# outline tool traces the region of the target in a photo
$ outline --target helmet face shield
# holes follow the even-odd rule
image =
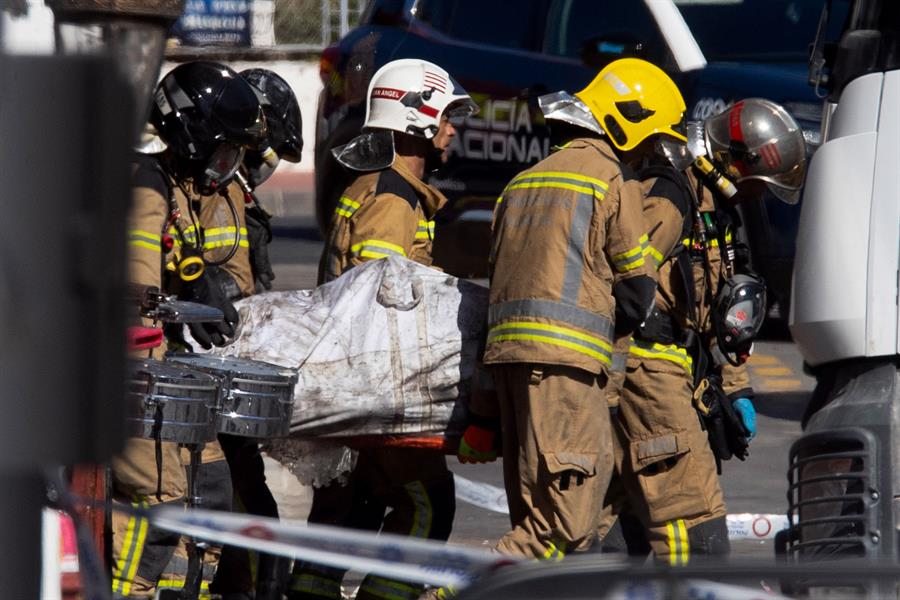
[[[538,98],[539,107],[546,119],[560,121],[588,130],[604,136],[604,131],[589,108],[579,98],[565,91],[561,91],[543,95]]]
[[[270,147],[259,150],[246,150],[241,168],[251,188],[255,189],[267,180],[273,174],[281,160],[279,155]]]
[[[213,152],[203,168],[202,172],[196,175],[193,182],[195,190],[198,194],[205,196],[211,195],[227,186],[234,176],[241,164],[245,151],[244,147],[229,143],[222,143]]]
[[[804,180],[806,165],[806,144],[800,128],[788,112],[778,104],[764,99],[747,99],[733,105],[723,113],[709,118],[705,123],[705,143],[710,159],[736,183],[746,180],[756,179],[767,183],[778,198],[789,203],[795,203]]]
[[[339,163],[350,169],[364,172],[385,169],[393,164],[394,156],[394,143],[393,132],[389,130],[372,130],[363,133],[344,145],[332,149],[332,154]]]
[[[688,168],[694,160],[694,156],[690,151],[688,145],[683,141],[664,135],[660,135],[655,142],[655,150],[657,154],[667,159],[670,164],[677,170],[682,171]]]

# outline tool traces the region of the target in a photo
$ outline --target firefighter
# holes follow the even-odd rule
[[[366,261],[396,255],[430,266],[435,214],[447,200],[439,191],[423,182],[426,173],[439,162],[455,133],[453,122],[475,112],[475,105],[457,82],[443,69],[424,60],[404,59],[387,63],[375,73],[369,85],[366,117],[363,134],[333,152],[341,164],[363,172],[343,193],[333,216],[319,271],[319,283],[331,282],[347,270]],[[449,539],[455,508],[453,480],[443,455],[422,450],[404,449],[374,449],[361,452],[345,486],[336,482],[315,490],[308,522],[357,528],[441,540]],[[341,599],[342,571],[298,562],[293,573],[289,598]],[[357,599],[417,599],[423,586],[369,574],[362,580]]]
[[[624,537],[631,553],[644,554],[651,548],[656,558],[674,566],[686,564],[692,555],[727,554],[730,550],[726,521],[726,508],[717,472],[722,460],[745,458],[750,440],[756,435],[756,419],[749,377],[744,364],[766,311],[765,287],[749,269],[746,251],[736,242],[736,201],[760,201],[767,182],[782,198],[798,192],[805,167],[805,146],[800,129],[784,109],[766,100],[750,99],[735,104],[724,113],[690,128],[692,153],[670,148],[675,165],[651,166],[643,171],[645,191],[644,214],[649,231],[648,256],[658,268],[658,287],[653,312],[634,333],[627,351],[620,397],[613,421],[616,432],[616,481],[610,487],[600,533],[602,537],[624,505],[639,524],[623,520]]]
[[[255,146],[264,132],[264,119],[256,96],[249,84],[224,65],[196,61],[179,66],[164,77],[156,89],[147,132],[135,157],[133,175],[134,197],[129,219],[129,281],[136,286],[151,286],[221,309],[226,319],[217,323],[191,324],[192,337],[204,347],[224,343],[237,323],[237,313],[222,291],[227,275],[215,266],[203,265],[201,233],[192,220],[204,199],[215,199],[217,191],[225,188],[240,165],[245,143]],[[161,582],[179,586],[179,580],[164,574],[179,542],[179,536],[151,528],[145,519],[114,512],[112,526],[112,588],[115,598],[152,598]],[[133,438],[112,462],[112,500],[139,506],[184,502],[187,486],[182,454],[176,444]],[[230,483],[224,495],[218,482],[230,479],[224,459],[204,468],[199,490],[209,501],[207,506],[224,507],[230,504]],[[155,349],[149,356],[161,359],[165,347]],[[215,490],[204,489],[203,482],[213,482]],[[215,443],[211,451],[222,453]]]
[[[234,199],[238,223],[221,202],[201,207],[200,221],[206,228],[206,257],[213,253],[220,254],[236,247],[233,259],[222,265],[238,284],[229,299],[236,300],[271,288],[274,277],[266,248],[271,239],[270,216],[255,197],[254,190],[271,176],[281,159],[296,163],[301,159],[302,143],[300,110],[295,94],[284,79],[268,69],[254,68],[239,73],[258,92],[266,120],[267,132],[263,143],[257,148],[246,151],[238,174],[228,188],[228,196]],[[251,557],[247,550],[225,545],[211,590],[228,598],[251,598],[255,588],[257,600],[281,598],[282,570],[286,576],[287,566],[280,568],[284,560],[265,554],[259,554],[255,569],[250,566]],[[278,506],[266,483],[264,464],[257,439],[221,434],[219,439],[231,473],[235,500],[240,508],[250,514],[278,518]],[[210,228],[218,228],[222,233],[210,244]]]
[[[681,126],[685,105],[677,86],[658,67],[640,59],[621,59],[608,64],[587,87],[573,96],[563,92],[542,97],[539,102],[546,118],[551,119],[557,136],[569,138],[541,162],[512,179],[496,203],[492,235],[489,321],[484,363],[491,369],[500,406],[504,475],[512,528],[496,545],[501,553],[558,561],[567,553],[587,549],[596,533],[602,499],[612,472],[612,441],[605,394],[615,332],[629,332],[650,312],[655,284],[644,258],[647,238],[641,212],[641,189],[630,165],[652,150],[659,138],[685,141]]]

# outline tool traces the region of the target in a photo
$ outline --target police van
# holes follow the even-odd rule
[[[551,151],[547,129],[536,101],[540,95],[557,90],[577,91],[587,84],[606,63],[625,56],[639,56],[660,65],[678,81],[687,102],[689,119],[701,119],[721,111],[731,101],[747,97],[765,97],[785,105],[808,134],[809,147],[816,145],[821,102],[806,80],[807,45],[815,35],[822,0],[688,0],[632,2],[598,0],[370,0],[358,27],[321,55],[321,74],[324,86],[319,100],[316,139],[316,192],[319,226],[326,228],[336,200],[353,175],[344,171],[331,157],[330,150],[356,136],[364,120],[367,85],[374,71],[390,60],[409,57],[427,59],[446,69],[469,91],[482,110],[462,126],[449,151],[450,161],[429,180],[449,198],[448,206],[438,214],[434,254],[437,263],[455,275],[485,276],[493,205],[506,183],[517,173],[541,159]],[[747,212],[745,218],[757,268],[772,286],[773,297],[787,297],[798,210],[771,199]]]

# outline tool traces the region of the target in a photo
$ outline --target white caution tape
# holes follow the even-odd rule
[[[601,597],[605,600],[647,600],[668,599],[672,597],[703,600],[788,600],[787,597],[763,590],[703,580],[688,579],[668,585],[660,581],[631,581],[627,583],[615,585],[608,593]]]
[[[727,515],[727,525],[730,540],[758,540],[773,539],[778,531],[788,528],[788,523],[786,515],[741,513]],[[504,490],[496,486],[481,482],[476,482],[454,474],[456,497],[460,500],[481,508],[497,513],[508,514],[507,498]]]
[[[247,515],[195,509],[186,511],[181,508],[160,506],[145,513],[158,528],[197,538],[344,569],[377,573],[387,577],[439,586],[465,587],[486,572],[503,565],[514,564],[522,559],[435,541],[324,526],[288,524],[274,519]],[[714,599],[745,600],[780,598],[754,589],[700,580],[687,579],[675,584],[680,597]],[[662,600],[668,597],[669,588],[661,582],[635,581],[616,585],[603,597],[610,599]],[[621,568],[625,563],[608,564],[611,569]]]
[[[482,550],[446,544],[441,542],[387,534],[376,534],[320,525],[300,525],[284,523],[276,519],[206,510],[185,510],[173,507],[158,507],[149,512],[150,519],[158,528],[206,540],[316,563],[337,568],[377,573],[402,580],[441,586],[464,586],[486,570],[515,562],[515,558]]]
[[[727,523],[730,540],[736,540],[753,539],[758,540],[773,539],[778,532],[788,528],[789,524],[786,515],[740,513],[742,514],[728,514]]]
[[[509,513],[506,493],[504,489],[485,483],[472,481],[454,473],[454,481],[456,498],[472,505],[494,512],[505,514]]]

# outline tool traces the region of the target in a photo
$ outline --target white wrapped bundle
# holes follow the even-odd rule
[[[334,281],[313,290],[265,293],[242,300],[236,305],[241,315],[241,326],[233,344],[214,351],[220,355],[265,361],[298,369],[291,431],[294,437],[326,437],[458,433],[487,318],[488,289],[401,258],[392,257],[358,266]]]

